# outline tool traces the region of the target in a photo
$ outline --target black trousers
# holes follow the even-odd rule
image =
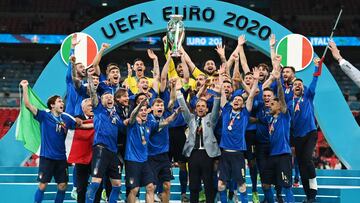
[[[89,164],[76,164],[76,177],[78,182],[77,183],[77,191],[78,195],[77,200],[78,203],[85,203],[86,198],[86,194],[87,188],[89,182],[89,178],[91,174],[91,163]],[[99,203],[101,199],[102,188],[102,184],[100,184],[100,186],[96,194],[94,202]]]
[[[316,190],[310,190],[309,185],[309,179],[312,179],[316,177],[315,166],[313,162],[312,156],[316,145],[318,136],[317,135],[317,131],[315,130],[310,132],[305,136],[303,137],[295,137],[294,140],[295,147],[295,151],[299,166],[301,179],[304,189],[305,194],[307,195],[308,199],[312,199],[315,198],[316,194]]]
[[[191,203],[197,203],[199,198],[199,194],[201,186],[201,180],[204,184],[206,199],[206,203],[213,203],[215,194],[213,174],[214,160],[208,156],[205,150],[198,150],[194,149],[191,154],[189,158],[189,178],[190,200]]]

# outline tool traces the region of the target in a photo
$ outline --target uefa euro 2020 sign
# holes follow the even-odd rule
[[[279,39],[292,33],[284,27],[269,18],[248,9],[232,4],[220,1],[211,0],[201,1],[179,0],[158,0],[144,3],[123,9],[103,18],[81,31],[93,37],[99,47],[103,41],[112,45],[105,54],[118,47],[137,38],[157,33],[166,33],[169,20],[171,15],[178,14],[183,16],[182,20],[187,31],[198,31],[212,33],[236,39],[240,34],[245,34],[249,44],[269,56],[268,39],[272,32]],[[353,169],[360,169],[360,157],[355,143],[360,143],[360,129],[356,123],[345,100],[335,80],[324,64],[322,75],[319,79],[314,103],[317,120],[325,134],[328,141],[335,152],[346,166]],[[38,79],[33,89],[40,97],[44,101],[51,95],[55,94],[64,95],[66,87],[65,80],[66,66],[58,52],[50,61]],[[14,147],[14,149],[1,151],[2,157],[14,157],[14,158],[4,165],[18,165],[25,157],[23,149]],[[310,83],[313,71],[313,63],[307,68],[296,73],[298,77],[303,79],[305,85]],[[8,134],[14,135],[15,124]],[[8,135],[5,137],[13,137]]]

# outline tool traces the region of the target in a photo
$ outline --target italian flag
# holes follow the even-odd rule
[[[71,42],[74,34],[77,34],[77,40],[80,43],[76,45],[74,51],[76,59],[76,63],[80,62],[81,63],[86,67],[88,67],[92,64],[93,60],[97,53],[97,45],[95,41],[90,35],[83,33],[73,33],[65,38],[61,46],[61,55],[62,59],[66,65],[68,65],[69,61],[71,46]]]
[[[305,37],[301,35],[297,34],[290,34],[281,39],[277,46],[276,51],[277,54],[282,56],[282,60],[281,64],[284,66],[293,66],[297,72],[304,69],[311,63],[313,56],[314,53],[312,45],[310,41]]]
[[[68,163],[88,164],[91,162],[92,156],[92,148],[95,131],[94,129],[83,129],[77,128],[75,129],[68,129],[66,139],[65,141],[66,153]],[[88,120],[84,120],[82,124],[93,123],[92,119]]]

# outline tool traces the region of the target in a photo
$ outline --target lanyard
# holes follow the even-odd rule
[[[120,121],[120,120],[117,114],[116,115],[116,110],[114,106],[113,108],[109,109],[107,109],[107,111],[109,114],[109,116],[113,124],[116,124],[116,121]]]
[[[300,97],[296,103],[296,106],[295,103],[295,95],[292,100],[292,104],[293,106],[294,112],[299,111],[300,111],[300,101],[301,103],[303,99],[302,96]]]
[[[277,121],[277,118],[273,119],[275,118],[272,116],[269,123],[270,123],[269,126],[269,134],[272,135],[274,131],[274,126]]]
[[[145,145],[146,145],[147,141],[146,143],[145,134],[145,128],[146,128],[144,124],[140,124],[140,129],[142,144]]]
[[[51,113],[50,113],[53,119],[55,120],[56,124],[56,132],[59,133],[60,133],[62,128],[64,129],[65,132],[66,130],[66,125],[64,121],[62,120],[61,116],[61,114],[58,118]]]
[[[242,112],[238,112],[234,114],[233,113],[232,111],[230,114],[230,121],[228,125],[228,130],[231,131],[232,129],[232,127],[236,118],[238,117],[239,120],[240,118],[240,113]]]

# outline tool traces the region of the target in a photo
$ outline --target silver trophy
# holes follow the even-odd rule
[[[184,24],[182,20],[183,16],[181,15],[170,15],[170,19],[171,18],[167,25],[167,37],[166,52],[169,47],[169,44],[171,47],[172,55],[170,56],[175,57],[180,57],[180,55],[179,51],[181,48],[185,35],[185,29]]]

